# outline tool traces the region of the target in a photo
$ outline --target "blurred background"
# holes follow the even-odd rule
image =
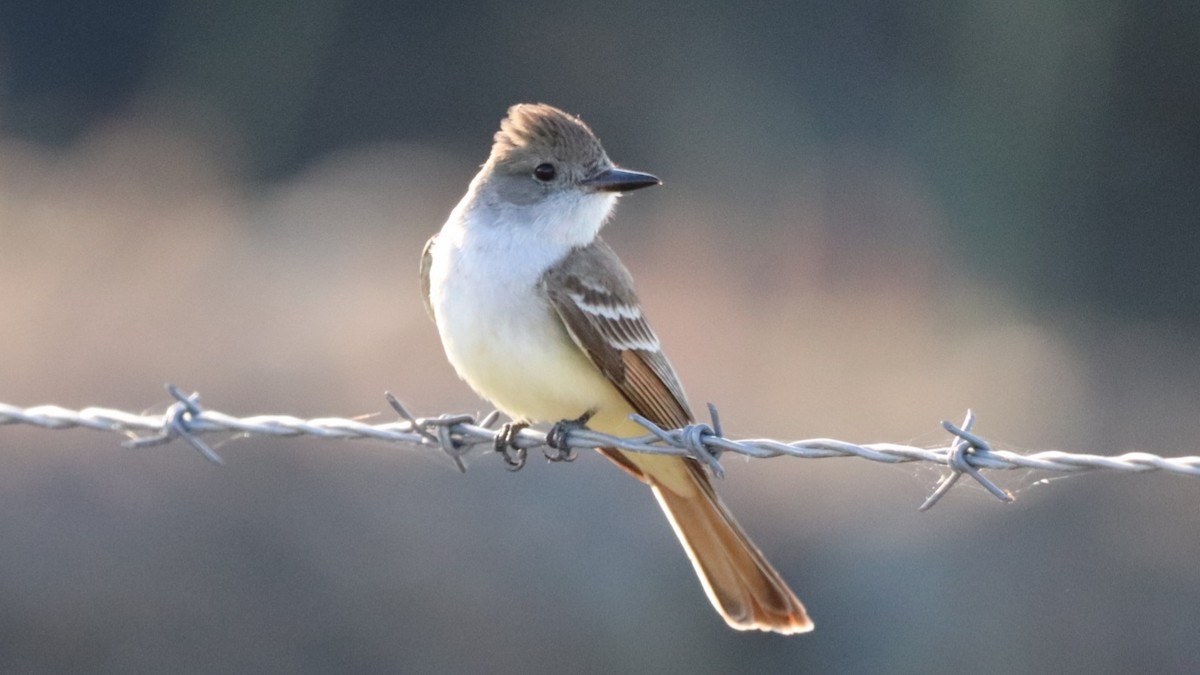
[[[390,418],[381,392],[391,389],[419,414],[488,410],[449,369],[417,293],[417,258],[488,154],[491,136],[510,103],[543,100],[584,116],[619,164],[659,174],[665,186],[626,197],[604,234],[638,279],[642,299],[697,409],[715,402],[731,436],[945,444],[937,422],[978,411],[978,431],[1004,449],[1197,455],[1200,394],[1200,4],[1179,1],[699,4],[420,3],[374,0],[251,2],[0,0],[0,402],[163,411],[172,381],[224,413]],[[727,460],[722,495],[816,617],[817,632],[791,639],[729,631],[711,609],[649,491],[596,456],[509,473],[495,456],[475,455],[465,476],[431,450],[318,440],[226,439],[219,469],[181,443],[133,452],[109,434],[0,427],[0,671],[13,673],[720,672],[1192,672],[1200,660],[1200,485],[1166,475],[994,476],[1018,496],[1008,507],[965,483],[928,514],[915,511],[941,474],[935,467],[888,467],[857,460]]]

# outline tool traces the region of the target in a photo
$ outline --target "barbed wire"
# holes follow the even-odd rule
[[[308,436],[330,439],[366,439],[437,448],[449,455],[460,471],[465,471],[464,456],[479,445],[502,452],[511,469],[520,469],[529,450],[541,448],[548,461],[572,460],[575,450],[603,447],[643,453],[692,457],[709,466],[718,477],[724,474],[718,457],[725,451],[760,459],[784,456],[807,459],[853,457],[883,463],[929,462],[947,467],[952,471],[941,479],[920,509],[930,509],[963,475],[970,476],[1001,501],[1012,502],[1013,494],[997,486],[980,471],[1025,469],[1058,472],[1106,470],[1132,472],[1160,471],[1200,477],[1200,456],[1163,457],[1145,452],[1131,452],[1113,456],[1047,451],[1025,454],[998,450],[971,430],[976,416],[969,410],[961,426],[944,420],[941,426],[953,436],[949,446],[924,448],[892,443],[856,444],[823,437],[789,442],[766,439],[731,439],[723,436],[717,408],[708,405],[713,424],[698,423],[674,430],[663,429],[639,415],[630,416],[649,431],[644,437],[620,438],[590,430],[577,423],[561,422],[547,432],[510,426],[494,429],[500,413],[494,411],[477,421],[476,415],[445,414],[434,417],[415,417],[389,392],[385,397],[401,419],[374,425],[358,419],[327,417],[306,419],[288,415],[261,415],[239,417],[199,407],[199,393],[185,394],[172,384],[166,387],[176,401],[163,414],[139,414],[97,407],[72,410],[51,404],[25,408],[0,402],[0,425],[24,424],[49,429],[81,428],[120,433],[129,437],[124,446],[134,448],[161,445],[181,438],[213,463],[223,464],[222,458],[199,436],[218,432],[283,437]]]

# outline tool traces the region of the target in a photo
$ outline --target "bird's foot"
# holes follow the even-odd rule
[[[530,425],[525,422],[510,422],[504,424],[498,431],[494,441],[494,450],[501,454],[510,471],[517,471],[524,466],[527,455],[527,450],[516,446],[515,442],[518,434]]]
[[[574,461],[577,456],[575,449],[566,446],[566,437],[571,431],[586,429],[586,424],[596,412],[590,409],[578,418],[573,420],[561,420],[553,425],[546,435],[546,443],[550,450],[543,450],[544,455],[550,462]]]

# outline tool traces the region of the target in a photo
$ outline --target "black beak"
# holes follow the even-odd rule
[[[605,170],[598,174],[582,181],[582,185],[595,191],[614,192],[627,192],[651,186],[660,185],[661,181],[656,176],[645,173],[621,169],[613,167]]]

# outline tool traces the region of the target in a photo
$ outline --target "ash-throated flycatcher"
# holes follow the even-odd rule
[[[661,183],[655,176],[616,168],[594,134],[580,119],[545,104],[521,104],[511,107],[495,136],[490,156],[442,228],[426,245],[421,264],[422,285],[449,361],[470,387],[518,422],[567,420],[590,414],[589,428],[618,436],[642,436],[644,429],[627,418],[634,411],[665,428],[678,428],[693,420],[680,383],[643,315],[629,273],[598,234],[621,193]],[[789,634],[810,631],[813,626],[802,604],[741,529],[716,494],[702,466],[695,459],[599,449],[613,462],[650,486],[687,553],[710,601],[731,627]]]

